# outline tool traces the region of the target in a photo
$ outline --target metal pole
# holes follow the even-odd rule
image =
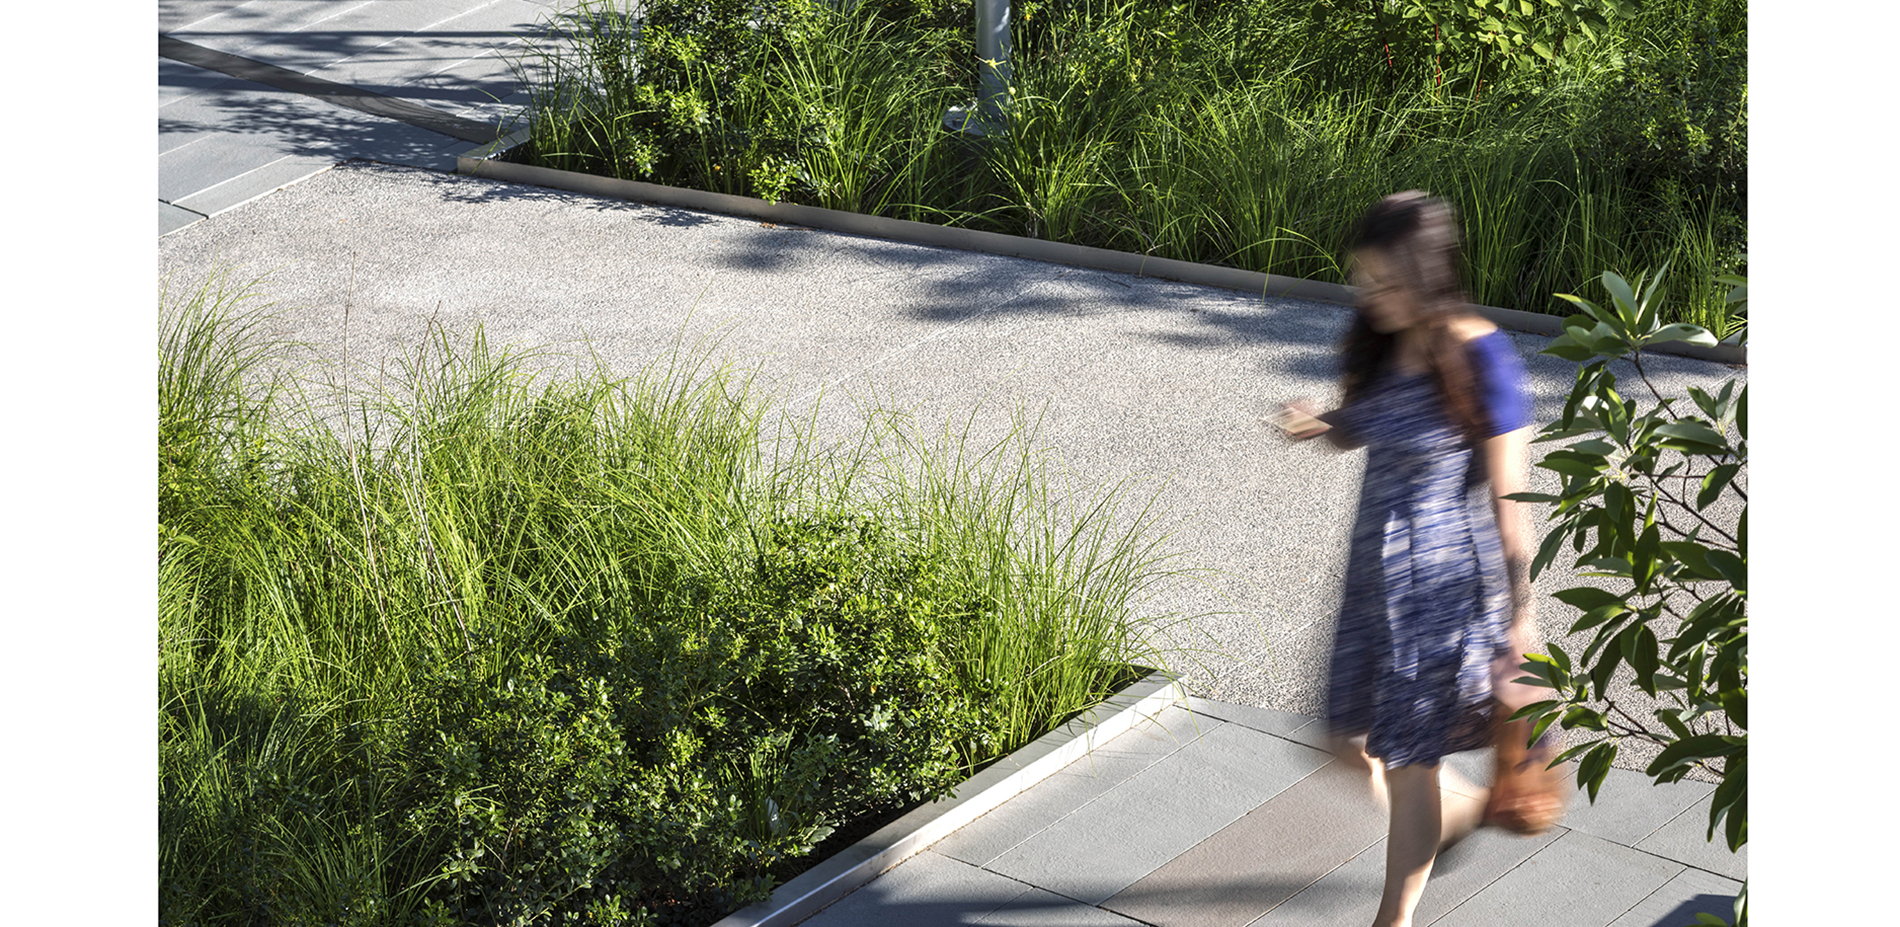
[[[944,116],[943,123],[947,129],[980,138],[1000,131],[1006,126],[1009,90],[1012,77],[1009,59],[1011,49],[1009,0],[975,0],[975,49],[978,62],[978,97],[974,107],[952,107]]]
[[[979,61],[979,110],[985,121],[1000,127],[1005,119],[1005,106],[1012,75],[1009,60],[1011,49],[1009,0],[975,0],[976,14],[976,50]]]

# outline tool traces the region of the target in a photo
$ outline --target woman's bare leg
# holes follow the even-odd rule
[[[1386,778],[1391,808],[1384,890],[1374,927],[1410,927],[1413,915],[1430,874],[1443,833],[1443,818],[1438,766],[1413,765],[1386,769]]]
[[[1440,853],[1468,836],[1481,826],[1490,789],[1475,785],[1458,773],[1448,764],[1440,763],[1439,768],[1439,782],[1441,790],[1441,827],[1439,849]]]
[[[1336,737],[1332,739],[1332,751],[1336,759],[1356,775],[1367,786],[1373,803],[1383,811],[1389,806],[1383,762],[1365,753],[1364,740],[1362,736],[1350,738]]]

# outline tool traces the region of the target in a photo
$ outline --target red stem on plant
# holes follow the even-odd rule
[[[1436,86],[1442,86],[1443,81],[1442,76],[1442,68],[1439,54],[1435,51],[1434,58],[1434,65],[1436,74],[1435,81]],[[1441,40],[1440,31],[1440,27],[1434,23],[1434,45],[1438,44]]]

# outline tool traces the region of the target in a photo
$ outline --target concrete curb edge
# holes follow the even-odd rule
[[[1125,731],[1142,720],[1186,698],[1184,690],[1169,675],[1157,671],[991,765],[958,787],[948,798],[918,808],[779,887],[768,900],[746,907],[717,922],[713,927],[789,927],[834,902]]]
[[[1290,297],[1346,305],[1355,303],[1358,289],[1345,285],[1065,243],[842,211],[600,176],[495,160],[528,139],[528,128],[457,156],[457,174],[552,188],[598,196],[743,217],[929,246],[1001,255],[1237,290],[1268,297]],[[1500,327],[1553,337],[1563,332],[1562,317],[1476,304],[1472,308]],[[1746,345],[1726,344],[1703,347],[1668,341],[1645,350],[1734,365],[1746,365]]]

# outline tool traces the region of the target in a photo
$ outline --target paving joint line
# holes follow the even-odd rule
[[[987,917],[1014,903],[1030,891],[1039,891],[1087,907],[1102,911],[1111,915],[1149,927],[1161,927],[1159,925],[1107,907],[1102,903],[1091,903],[1082,899],[1067,895],[1054,889],[1032,883],[1013,875],[989,869],[986,865],[968,864],[981,871],[1026,886],[1026,891],[1014,898],[985,913],[982,917]],[[960,862],[953,857],[944,857]]]
[[[158,37],[160,57],[305,96],[341,107],[400,122],[463,141],[478,144],[493,142],[504,134],[499,127],[467,119],[396,97],[308,75],[283,67],[223,52],[160,33]]]

